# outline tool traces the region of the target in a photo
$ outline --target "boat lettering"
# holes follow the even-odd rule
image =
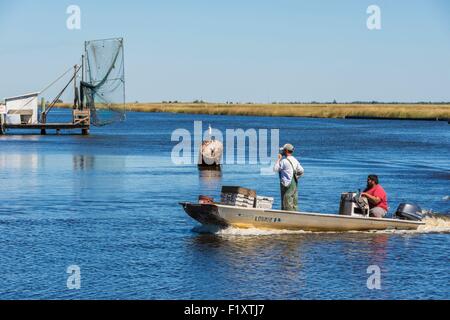
[[[256,222],[271,223],[281,223],[281,218],[266,217],[256,216],[255,219]]]

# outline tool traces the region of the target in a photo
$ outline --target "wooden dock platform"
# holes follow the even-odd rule
[[[81,123],[76,124],[72,123],[40,123],[38,124],[3,124],[3,126],[0,130],[0,134],[6,134],[6,131],[10,129],[27,130],[40,130],[40,135],[46,135],[48,130],[55,130],[58,135],[61,130],[81,130],[81,134],[85,135],[89,134],[90,125]]]
[[[0,135],[8,134],[10,130],[40,130],[40,135],[46,135],[49,130],[55,130],[56,134],[60,134],[61,130],[81,130],[81,135],[89,135],[90,131],[90,109],[84,110],[74,109],[72,113],[73,122],[52,123],[46,122],[46,112],[42,112],[41,117],[41,121],[33,123],[31,121],[19,123],[9,123],[5,121],[4,115],[0,115]]]

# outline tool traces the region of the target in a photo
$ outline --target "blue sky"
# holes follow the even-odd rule
[[[120,36],[125,38],[127,100],[144,102],[168,100],[190,101],[196,99],[221,102],[228,101],[243,102],[359,100],[398,101],[450,101],[450,2],[443,0],[386,0],[306,1],[302,0],[258,1],[196,1],[88,1],[84,0],[62,1],[0,0],[0,98],[33,91],[38,91],[79,60],[85,40]],[[367,6],[377,4],[382,11],[382,31],[369,31],[366,26]],[[71,31],[66,28],[66,8],[73,3],[81,7],[81,30]]]

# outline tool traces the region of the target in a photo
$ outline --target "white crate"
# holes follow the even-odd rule
[[[256,208],[261,209],[266,209],[268,210],[273,209],[274,200],[275,200],[274,198],[270,197],[258,196],[256,200]]]
[[[250,197],[245,195],[239,194],[226,193],[222,193],[221,198],[221,202],[226,205],[233,206],[252,208],[254,207],[255,199],[254,197]]]
[[[258,209],[271,210],[273,209],[273,204],[267,203],[264,204],[260,203],[258,203],[256,208]]]

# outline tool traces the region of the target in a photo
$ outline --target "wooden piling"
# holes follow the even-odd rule
[[[3,135],[5,132],[4,125],[5,121],[4,118],[4,114],[0,114],[0,135]]]
[[[46,103],[45,98],[42,98],[41,101],[41,123],[44,124],[46,123]],[[41,128],[41,135],[46,135],[46,130],[45,128]]]

